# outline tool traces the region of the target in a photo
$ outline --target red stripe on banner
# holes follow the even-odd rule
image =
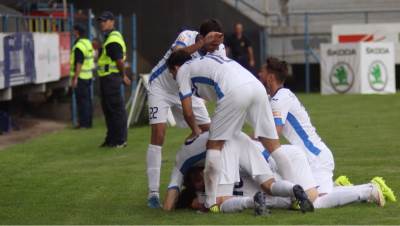
[[[339,35],[339,43],[344,43],[359,42],[363,41],[364,42],[368,42],[373,41],[374,37],[373,35],[369,34],[353,34],[349,35]]]
[[[60,47],[59,45],[60,51],[60,63],[61,73],[61,77],[68,77],[70,72],[70,50],[71,46],[70,33],[68,32],[60,32],[59,35],[59,41]]]

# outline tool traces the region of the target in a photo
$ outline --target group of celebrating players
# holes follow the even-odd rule
[[[151,72],[148,94],[149,117],[151,126],[151,140],[147,152],[147,171],[149,191],[148,204],[149,208],[162,208],[168,211],[178,208],[191,208],[206,212],[237,212],[247,208],[252,208],[257,216],[269,214],[271,208],[299,209],[303,212],[310,212],[317,208],[330,208],[357,202],[373,202],[380,206],[384,206],[386,200],[395,202],[397,198],[381,177],[374,177],[368,184],[352,185],[346,176],[340,176],[334,183],[333,179],[334,161],[332,153],[316,132],[305,109],[295,95],[289,89],[283,88],[288,75],[288,66],[285,62],[275,58],[268,58],[261,68],[258,79],[241,65],[226,56],[221,25],[216,19],[207,19],[200,25],[199,32],[188,30],[182,31],[164,56]],[[176,161],[163,205],[161,205],[159,193],[162,149],[170,109],[178,125],[182,127],[188,126],[192,131],[176,155]],[[210,120],[204,101],[216,102],[215,112]],[[246,121],[253,129],[251,136],[242,132],[242,128]],[[281,145],[279,139],[281,134],[291,145]]]

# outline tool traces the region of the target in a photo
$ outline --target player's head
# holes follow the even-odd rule
[[[189,208],[198,209],[195,205],[194,201],[197,197],[197,192],[204,192],[204,187],[203,172],[204,168],[200,167],[191,167],[185,174],[183,182],[184,188],[180,194],[180,195],[177,202],[176,208]]]
[[[109,11],[104,11],[97,19],[100,25],[100,28],[102,32],[108,31],[114,29],[114,25],[115,21],[114,21],[115,19],[113,13]]]
[[[75,24],[73,28],[73,33],[75,37],[81,37],[85,36],[86,32],[85,28],[81,25],[79,24]]]
[[[274,89],[274,87],[278,87],[282,86],[288,77],[288,65],[286,61],[282,61],[278,59],[273,57],[268,57],[270,58],[267,58],[266,62],[261,68],[259,75],[261,81],[264,85],[269,93],[271,93],[272,89]]]
[[[192,59],[190,54],[183,50],[177,50],[172,53],[167,60],[166,64],[170,72],[173,76],[175,79],[178,69],[179,71],[180,66],[181,66],[186,62]]]
[[[221,33],[223,32],[221,23],[218,20],[214,19],[207,19],[201,23],[199,30],[200,35],[204,38],[205,37],[211,32],[217,32]],[[222,35],[221,39],[216,40],[210,44],[204,46],[204,49],[208,52],[212,52],[216,50],[223,41],[223,37]]]

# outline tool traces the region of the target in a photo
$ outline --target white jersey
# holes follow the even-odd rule
[[[265,159],[269,159],[269,152],[264,149],[262,145],[254,141],[245,134],[241,132],[232,140],[226,142],[222,150],[222,154],[225,156],[230,156],[239,154],[238,163],[231,158],[229,162],[225,162],[222,164],[239,165],[241,170],[245,171],[250,175],[256,175],[267,174],[266,169],[262,167],[258,167],[257,163],[265,164],[267,166]],[[172,173],[169,188],[180,188],[183,183],[183,177],[190,168],[195,166],[204,167],[206,154],[206,146],[208,139],[208,133],[204,133],[192,142],[187,142],[182,146],[180,151],[177,152],[175,166]],[[237,181],[239,181],[239,168],[237,168]],[[225,174],[232,172],[223,172],[221,177],[223,178]],[[226,170],[226,167],[222,168]]]
[[[282,135],[292,144],[297,145],[301,147],[305,150],[307,150],[307,156],[312,158],[319,155],[322,150],[327,149],[325,144],[322,141],[311,122],[310,118],[307,112],[296,96],[290,90],[285,88],[280,88],[276,93],[271,99],[270,103],[272,108],[274,118],[276,126],[283,126]]]
[[[178,71],[176,79],[179,87],[179,94],[181,99],[182,99],[193,94],[204,99],[214,101],[218,101],[235,89],[241,89],[238,87],[251,82],[258,82],[258,80],[247,70],[236,62],[226,57],[208,53],[204,56],[189,61],[182,65]]]
[[[197,31],[185,30],[179,34],[177,38],[171,46],[171,48],[167,51],[163,57],[158,63],[152,70],[149,80],[150,86],[150,90],[162,90],[173,94],[177,93],[177,85],[171,74],[169,72],[166,63],[167,60],[171,54],[174,48],[178,46],[185,47],[195,44],[198,33]],[[217,50],[213,53],[222,56],[226,56],[225,48],[222,43]],[[198,52],[191,54],[192,58],[200,57],[202,55]]]

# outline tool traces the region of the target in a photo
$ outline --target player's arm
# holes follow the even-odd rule
[[[183,178],[184,176],[180,170],[186,159],[185,156],[186,155],[188,150],[182,149],[176,153],[175,165],[172,171],[170,181],[166,195],[164,201],[163,209],[166,211],[171,211],[175,209],[180,193],[180,189],[183,183]]]
[[[189,127],[192,131],[192,134],[186,139],[191,139],[195,138],[199,135],[201,134],[201,130],[197,124],[196,121],[194,113],[192,107],[192,84],[190,78],[190,74],[191,74],[190,70],[190,65],[186,64],[183,64],[179,69],[176,76],[176,80],[178,84],[179,90],[179,96],[181,101],[183,113],[184,118]]]
[[[188,53],[188,54],[192,54],[196,52],[200,49],[205,45],[216,41],[221,41],[222,43],[223,38],[223,34],[218,32],[211,32],[207,34],[205,38],[201,37],[193,44],[188,46],[186,46],[186,43],[181,41],[177,42],[176,44],[173,48],[172,47],[173,51],[182,50]],[[184,40],[184,37],[178,37],[178,39]]]
[[[186,122],[191,129],[192,130],[192,134],[188,137],[188,139],[192,139],[197,137],[197,136],[201,134],[201,130],[197,124],[196,121],[194,113],[192,107],[192,100],[191,96],[187,96],[183,99],[181,99],[182,107],[183,111],[183,115]]]
[[[188,54],[192,54],[199,50],[200,49],[204,46],[204,42],[201,38],[200,40],[193,44],[189,46],[179,45],[175,45],[177,46],[173,47],[173,51],[182,50],[188,53]]]
[[[283,127],[286,121],[286,117],[287,117],[290,105],[290,102],[284,98],[278,98],[280,99],[274,98],[272,98],[271,103],[272,110],[274,121],[278,135],[282,135]]]
[[[276,125],[276,129],[278,133],[279,136],[282,134],[283,126],[281,125]]]
[[[168,188],[167,193],[165,197],[164,203],[163,205],[163,209],[166,211],[171,211],[176,208],[175,207],[178,200],[179,194],[179,190],[176,188]]]

